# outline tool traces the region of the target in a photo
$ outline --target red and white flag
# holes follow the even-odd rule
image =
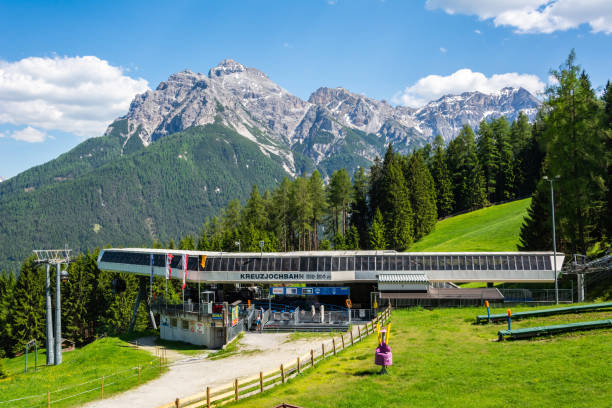
[[[173,257],[173,255],[171,254],[167,254],[166,259],[166,264],[167,270],[166,275],[166,279],[170,279],[171,277],[171,264]]]
[[[184,290],[186,285],[187,268],[188,260],[188,255],[186,254],[184,254],[182,258],[182,263],[184,275],[183,278],[182,290]]]

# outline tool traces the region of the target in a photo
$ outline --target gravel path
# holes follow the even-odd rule
[[[214,387],[231,383],[236,378],[242,378],[255,375],[261,371],[271,371],[299,356],[306,354],[312,349],[319,349],[324,340],[326,344],[330,339],[314,338],[303,340],[288,341],[289,334],[283,333],[245,333],[239,344],[239,354],[216,360],[210,360],[204,355],[196,357],[186,358],[174,362],[166,373],[160,377],[138,387],[107,399],[92,402],[83,406],[90,408],[121,408],[156,407],[171,402],[177,397],[184,397],[204,391],[206,386]]]

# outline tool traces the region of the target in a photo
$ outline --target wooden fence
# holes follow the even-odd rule
[[[236,378],[232,383],[213,389],[207,386],[203,392],[182,398],[178,398],[173,402],[161,406],[158,408],[196,408],[217,406],[251,396],[284,383],[290,378],[294,377],[302,372],[312,368],[326,358],[334,355],[340,351],[364,339],[369,335],[376,332],[377,322],[383,324],[390,320],[391,309],[387,308],[371,321],[362,326],[352,327],[350,331],[332,339],[331,342],[322,343],[320,350],[311,349],[308,354],[296,357],[293,361],[280,365],[279,369],[267,372],[261,372],[256,375],[242,379]]]

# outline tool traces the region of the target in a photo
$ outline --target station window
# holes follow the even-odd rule
[[[353,257],[348,257],[347,260],[347,270],[351,271],[354,270],[355,270],[355,258]]]
[[[176,318],[171,318],[170,321],[170,326],[176,328],[178,324]]]
[[[182,319],[184,320],[181,320],[182,325],[182,329],[185,330],[189,330],[189,322],[190,321]]]
[[[502,256],[502,270],[509,270],[509,263],[508,256]]]
[[[549,256],[543,256],[544,264],[544,269],[549,270],[553,269],[552,268],[551,263],[551,257]]]
[[[309,262],[308,261],[308,257],[301,257],[299,258],[300,262],[300,266],[299,270],[302,272],[307,272],[308,270],[308,266]]]

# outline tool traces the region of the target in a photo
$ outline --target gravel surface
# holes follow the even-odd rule
[[[138,387],[104,400],[100,400],[89,403],[83,406],[90,408],[122,408],[155,407],[169,403],[178,397],[184,397],[205,391],[206,386],[215,387],[231,383],[236,378],[242,378],[277,369],[283,364],[293,361],[296,357],[306,355],[311,349],[320,350],[321,342],[330,343],[330,338],[313,338],[288,341],[290,334],[282,333],[246,333],[239,343],[238,354],[215,360],[211,360],[204,355],[174,361],[167,372],[160,377]]]

